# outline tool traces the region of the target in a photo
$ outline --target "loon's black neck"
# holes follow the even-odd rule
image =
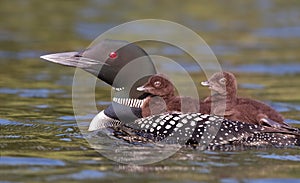
[[[118,120],[122,119],[121,121],[125,122],[128,121],[133,121],[139,118],[142,118],[141,112],[141,108],[132,107],[126,106],[125,105],[114,102],[112,102],[112,104],[107,107],[104,111],[104,114],[113,119]],[[131,111],[132,113],[132,115],[130,115],[126,112]]]

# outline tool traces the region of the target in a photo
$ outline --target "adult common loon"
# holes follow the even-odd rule
[[[206,133],[208,128],[204,127],[210,124],[217,124],[221,126],[219,131],[213,128],[217,135],[211,136],[206,136],[217,140],[209,142],[215,145],[221,144],[224,145],[228,144],[241,145],[259,145],[263,144],[268,145],[299,145],[299,137],[297,129],[291,132],[281,131],[274,128],[265,127],[263,128],[257,125],[250,124],[246,124],[242,122],[235,122],[211,115],[198,113],[176,114],[178,113],[162,114],[145,118],[141,118],[141,105],[148,94],[142,91],[135,89],[146,83],[150,76],[156,74],[155,68],[148,54],[141,48],[134,44],[123,41],[113,40],[102,40],[101,42],[81,52],[73,52],[59,53],[41,56],[42,58],[51,62],[73,67],[78,67],[92,74],[113,87],[116,91],[114,96],[112,104],[95,116],[90,125],[88,130],[91,131],[105,127],[113,129],[113,133],[116,137],[133,142],[137,139],[137,141],[158,141],[178,134],[185,139],[187,144],[197,144],[203,142],[198,140],[202,138],[201,133]],[[135,115],[133,116],[123,112],[125,108],[130,108]],[[194,129],[194,131],[185,132],[187,128]],[[154,125],[160,123],[152,129],[150,125]],[[116,78],[121,72],[121,77]],[[125,66],[130,65],[130,69]],[[239,140],[231,140],[236,138]],[[137,71],[136,73],[131,71]]]

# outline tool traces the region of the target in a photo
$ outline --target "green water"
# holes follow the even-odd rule
[[[240,2],[236,1],[118,1],[42,1],[36,0],[14,1],[2,0],[0,4],[0,102],[0,148],[1,152],[0,169],[0,182],[160,182],[220,182],[224,183],[247,182],[298,182],[300,178],[300,152],[298,148],[276,149],[264,149],[223,152],[198,151],[184,148],[169,158],[157,163],[144,166],[135,166],[123,165],[110,160],[93,150],[81,134],[74,117],[72,102],[72,85],[74,69],[42,61],[39,56],[47,53],[80,50],[88,46],[91,41],[106,30],[127,21],[145,18],[153,18],[171,20],[188,27],[199,34],[213,50],[223,68],[232,71],[237,75],[240,88],[239,94],[265,101],[283,114],[291,125],[300,127],[300,19],[300,1],[285,1],[261,0]],[[110,100],[110,88],[99,80],[96,97],[100,109],[106,108]],[[185,59],[175,51],[163,46],[157,53],[180,59]],[[193,78],[204,80],[203,73],[197,73],[193,69]],[[208,95],[208,90],[199,87],[200,98]],[[89,122],[93,116],[85,116],[84,121]],[[188,64],[188,69],[194,66]]]

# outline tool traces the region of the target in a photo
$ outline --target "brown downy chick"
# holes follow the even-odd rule
[[[145,117],[166,112],[181,112],[185,113],[192,112],[198,112],[199,105],[195,100],[190,97],[183,97],[175,95],[175,88],[171,81],[167,79],[163,74],[157,74],[150,77],[147,83],[142,86],[137,88],[138,91],[142,91],[151,94],[151,95],[146,98],[142,106],[142,116]]]
[[[208,97],[204,100],[205,104],[213,107],[211,113],[216,115],[220,115],[224,114],[224,117],[231,120],[235,120],[245,122],[256,124],[263,124],[274,127],[280,127],[284,126],[288,127],[289,125],[284,122],[283,116],[269,106],[259,101],[248,98],[240,97],[237,96],[237,82],[235,77],[232,73],[228,72],[220,72],[214,74],[209,80],[201,83],[203,86],[207,86],[212,91],[212,95]]]

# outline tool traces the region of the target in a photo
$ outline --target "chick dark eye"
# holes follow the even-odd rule
[[[117,52],[111,52],[109,55],[110,58],[112,59],[116,59],[118,56]]]
[[[221,78],[219,81],[219,83],[224,84],[226,84],[226,80],[227,82],[226,78]]]
[[[155,81],[154,83],[154,87],[160,87],[161,86],[161,82],[159,81]]]

